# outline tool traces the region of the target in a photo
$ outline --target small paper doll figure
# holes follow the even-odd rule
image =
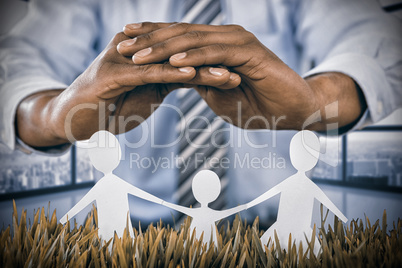
[[[229,209],[220,211],[209,208],[208,204],[216,200],[221,192],[221,186],[219,177],[215,172],[208,170],[202,170],[195,175],[192,182],[192,189],[194,197],[202,206],[198,208],[189,208],[163,201],[162,205],[169,207],[192,217],[192,222],[190,226],[190,232],[196,231],[196,238],[200,239],[203,233],[203,243],[210,243],[211,235],[216,247],[217,243],[217,236],[215,223],[219,220],[246,209],[246,204]]]
[[[320,150],[320,145],[318,137],[312,131],[299,131],[292,139],[290,145],[290,157],[292,165],[297,169],[296,173],[247,204],[247,208],[252,207],[280,193],[280,199],[277,220],[261,237],[261,243],[266,246],[270,237],[273,242],[275,229],[280,243],[282,247],[288,244],[290,233],[298,248],[301,241],[305,252],[308,247],[306,237],[310,240],[313,232],[311,225],[313,211],[314,199],[318,200],[344,222],[348,220],[335,205],[330,200],[320,188],[306,176],[305,172],[310,170],[317,164]],[[314,252],[317,256],[320,245],[317,237],[315,237],[314,248]]]
[[[98,234],[102,239],[107,241],[114,237],[114,231],[120,237],[122,236],[128,223],[130,235],[134,237],[132,226],[129,214],[129,209],[128,194],[156,203],[161,204],[162,200],[132,185],[113,174],[112,171],[118,166],[121,159],[121,150],[120,145],[116,137],[108,131],[100,131],[93,134],[89,141],[89,145],[94,148],[89,149],[89,157],[92,164],[97,170],[101,171],[104,175],[76,205],[61,218],[60,222],[63,224],[73,217],[95,200],[98,214]]]

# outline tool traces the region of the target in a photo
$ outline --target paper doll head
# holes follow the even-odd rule
[[[92,135],[89,141],[90,147],[88,151],[89,157],[92,164],[95,168],[105,174],[111,173],[119,164],[121,159],[121,150],[119,142],[114,135],[107,131],[98,131]]]
[[[196,200],[201,204],[205,205],[214,201],[217,199],[220,193],[221,189],[220,179],[216,173],[210,170],[202,170],[195,175],[192,182],[192,188],[193,194]]]
[[[312,132],[307,130],[303,130],[294,135],[291,141],[290,146],[290,158],[293,165],[298,171],[305,172],[312,169],[316,165],[318,161],[320,150],[320,143],[318,137]]]

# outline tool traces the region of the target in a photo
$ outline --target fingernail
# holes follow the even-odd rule
[[[125,25],[123,30],[127,28],[127,29],[131,29],[134,30],[140,28],[141,28],[142,24],[140,23],[131,23],[133,24],[129,24]]]
[[[191,67],[184,67],[177,69],[181,72],[188,73],[192,72],[193,68]]]
[[[171,55],[171,59],[178,60],[180,60],[186,57],[187,53],[186,55],[186,52],[182,52],[184,53],[178,53],[172,56]]]
[[[149,48],[144,49],[139,51],[136,53],[135,53],[133,57],[144,57],[148,55],[152,52],[152,48],[149,47]]]
[[[134,45],[137,40],[137,38],[133,38],[133,39],[126,40],[121,42],[119,45],[124,46],[129,46]]]
[[[232,80],[236,80],[239,76],[237,74],[231,73],[229,79]]]
[[[213,67],[209,68],[209,72],[214,75],[217,76],[221,76],[229,71],[223,69],[217,68],[211,68]]]

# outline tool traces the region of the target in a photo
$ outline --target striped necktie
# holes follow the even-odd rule
[[[225,176],[226,171],[217,161],[221,160],[226,154],[226,138],[222,129],[225,123],[221,118],[217,117],[200,96],[194,89],[180,89],[177,93],[177,97],[179,101],[179,107],[183,115],[176,127],[176,132],[184,134],[179,145],[179,159],[184,160],[185,164],[182,163],[179,167],[180,172],[178,189],[174,195],[174,197],[180,205],[187,207],[193,206],[197,204],[192,192],[192,179],[197,172],[206,169],[212,170],[217,173],[221,180],[221,193],[217,200],[210,204],[210,207],[219,210],[226,206],[224,195],[228,180]],[[216,25],[221,24],[223,17],[221,11],[220,1],[214,0],[190,0],[185,2],[182,22],[201,24],[212,24]],[[184,218],[180,214],[178,222]]]

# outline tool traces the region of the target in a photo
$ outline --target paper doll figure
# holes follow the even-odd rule
[[[162,205],[163,205],[181,212],[193,218],[190,227],[190,232],[196,231],[196,238],[200,239],[203,232],[203,243],[210,243],[211,235],[216,247],[217,243],[216,222],[217,221],[247,208],[244,205],[229,209],[220,211],[209,208],[208,204],[216,200],[220,194],[221,188],[220,180],[218,176],[215,172],[208,170],[202,170],[195,175],[192,182],[192,188],[193,194],[197,202],[201,203],[201,207],[197,208],[189,208],[163,201]]]
[[[344,222],[348,220],[335,205],[330,200],[321,189],[306,176],[305,172],[310,170],[317,164],[319,155],[320,145],[318,137],[312,131],[300,131],[292,139],[290,145],[290,156],[291,162],[298,172],[296,173],[247,204],[247,208],[254,206],[280,193],[280,197],[277,221],[265,232],[261,238],[262,245],[266,245],[270,239],[274,242],[274,229],[276,231],[281,247],[287,246],[290,233],[298,248],[301,240],[303,246],[303,250],[307,251],[308,245],[305,236],[310,240],[313,232],[311,225],[313,211],[314,199],[318,200]],[[314,249],[314,254],[318,253],[320,246],[318,239],[315,236]]]
[[[94,201],[96,202],[98,217],[98,234],[102,239],[107,241],[114,237],[114,231],[121,238],[127,225],[128,220],[128,227],[132,226],[129,214],[129,209],[128,194],[156,203],[161,204],[162,200],[152,195],[137,188],[111,173],[118,165],[121,159],[121,150],[120,145],[116,137],[108,131],[99,131],[92,135],[89,141],[89,145],[96,145],[89,149],[89,157],[92,164],[97,170],[101,171],[104,175],[78,203],[69,211],[64,215],[60,221],[63,225],[69,219],[70,219]],[[129,228],[130,235],[134,237],[133,229]]]

